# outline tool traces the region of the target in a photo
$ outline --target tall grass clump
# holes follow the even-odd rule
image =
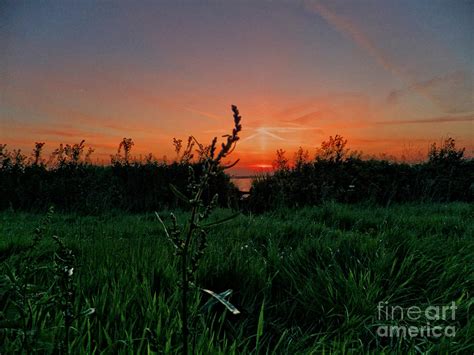
[[[50,232],[50,226],[53,215],[53,208],[51,207],[45,217],[35,229],[32,241],[21,248],[18,253],[13,253],[2,267],[3,276],[0,281],[0,339],[4,342],[6,350],[14,352],[20,350],[27,353],[51,353],[70,354],[70,331],[75,320],[93,314],[95,310],[91,307],[78,312],[75,297],[77,285],[73,274],[76,263],[74,251],[68,248],[62,239],[55,235],[47,237]],[[57,245],[51,249],[51,240]],[[62,328],[60,325],[62,318]]]

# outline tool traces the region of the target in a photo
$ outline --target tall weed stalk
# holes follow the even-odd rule
[[[201,173],[197,179],[193,167],[189,164],[189,184],[188,189],[191,197],[187,196],[173,185],[169,186],[176,196],[191,208],[190,216],[185,224],[180,226],[175,216],[171,213],[172,225],[167,227],[157,212],[156,215],[162,225],[166,235],[173,245],[180,261],[179,266],[181,294],[182,345],[182,352],[187,355],[189,351],[189,304],[188,295],[191,287],[195,287],[195,277],[198,266],[207,246],[207,230],[211,227],[229,221],[239,214],[233,215],[216,222],[206,223],[206,220],[217,203],[217,193],[208,204],[204,202],[203,195],[209,185],[210,176],[215,176],[219,170],[225,170],[237,164],[238,160],[229,165],[222,165],[222,161],[232,153],[239,138],[239,134],[242,130],[240,114],[236,106],[232,105],[234,125],[232,132],[222,137],[226,138],[218,151],[217,144],[217,137],[214,138],[209,146],[204,146],[193,137],[192,138],[198,147],[200,152],[204,152]],[[240,313],[237,309],[222,297],[212,291],[201,289],[215,298],[235,314]]]

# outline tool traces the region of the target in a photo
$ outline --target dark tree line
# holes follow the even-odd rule
[[[182,207],[181,203],[171,191],[169,185],[173,184],[182,191],[187,191],[190,179],[189,163],[193,166],[195,172],[199,175],[202,160],[206,148],[202,146],[195,150],[194,140],[190,139],[184,151],[177,150],[177,159],[171,163],[159,162],[150,154],[143,162],[131,159],[133,140],[125,137],[120,143],[116,154],[111,157],[111,165],[107,166],[92,165],[90,157],[94,149],[86,147],[84,140],[77,144],[62,144],[45,160],[41,154],[45,143],[37,142],[31,156],[27,157],[20,150],[8,151],[6,145],[0,145],[0,209],[43,210],[51,205],[61,210],[88,213],[97,213],[113,209],[137,212],[151,211],[170,208]],[[239,197],[238,190],[223,171],[219,171],[216,175],[211,177],[209,189],[204,193],[204,200],[210,200],[218,192],[220,205],[226,207],[236,207]]]
[[[321,144],[314,159],[310,161],[308,152],[300,148],[295,156],[294,166],[290,167],[284,151],[279,149],[274,162],[275,174],[263,176],[254,181],[250,192],[249,205],[251,210],[259,212],[284,206],[289,207],[319,204],[325,201],[352,202],[366,202],[386,205],[396,202],[430,202],[473,201],[474,193],[474,160],[464,158],[464,149],[457,149],[453,138],[449,138],[440,146],[433,144],[429,152],[427,161],[416,164],[399,163],[376,159],[362,159],[360,153],[347,148],[347,140],[337,135]]]
[[[321,144],[314,159],[310,159],[309,153],[301,148],[296,153],[292,167],[284,150],[278,150],[274,165],[275,173],[257,178],[252,185],[249,198],[240,202],[240,194],[223,170],[211,178],[209,190],[205,192],[205,199],[209,200],[218,192],[220,206],[227,207],[241,206],[254,212],[260,212],[282,207],[313,205],[328,201],[352,203],[363,202],[384,205],[407,202],[429,202],[474,201],[474,161],[464,157],[464,149],[457,149],[454,139],[449,138],[440,146],[433,144],[425,162],[416,164],[398,163],[380,159],[362,159],[361,153],[347,149],[347,140],[337,135]],[[190,163],[199,174],[201,163],[209,152],[209,147],[202,145],[192,136],[186,141],[173,139],[176,157],[172,163],[158,162],[151,154],[141,161],[132,160],[131,150],[134,144],[132,139],[124,138],[120,143],[116,154],[111,157],[111,166],[94,166],[90,159],[93,149],[86,146],[84,140],[76,144],[61,144],[48,159],[43,158],[44,143],[37,142],[29,158],[19,150],[9,151],[5,145],[0,144],[0,209],[43,210],[52,204],[61,210],[94,213],[115,209],[137,212],[183,207],[168,186],[173,184],[182,191],[187,191],[190,179]]]

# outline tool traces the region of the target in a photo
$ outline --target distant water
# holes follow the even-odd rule
[[[231,178],[232,183],[237,186],[237,188],[241,191],[249,192],[253,178],[249,178],[245,177],[246,178]]]

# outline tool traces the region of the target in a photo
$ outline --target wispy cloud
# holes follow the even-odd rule
[[[243,138],[242,141],[243,142],[249,141],[257,139],[261,142],[264,148],[268,139],[283,142],[287,145],[300,145],[303,143],[299,140],[295,139],[295,134],[302,134],[310,132],[314,135],[315,134],[322,135],[323,133],[322,129],[318,127],[306,127],[298,125],[292,126],[263,126],[255,128],[251,127],[247,127],[247,131],[254,132],[251,134]]]
[[[40,128],[38,129],[32,129],[32,133],[33,132],[41,136],[52,136],[64,138],[73,138],[79,140],[85,138],[91,139],[92,138],[98,139],[103,137],[103,135],[99,135],[95,133],[91,133],[90,131],[85,131],[72,128],[58,129]]]
[[[320,100],[319,98],[311,98],[303,101],[304,102],[297,103],[285,108],[281,109],[273,114],[272,117],[279,119],[287,119],[295,115],[301,115],[309,110],[313,110]]]
[[[374,123],[384,125],[389,125],[412,124],[420,124],[439,123],[443,123],[466,122],[470,122],[474,121],[474,114],[468,114],[470,115],[454,116],[444,116],[424,119],[408,120],[400,120],[378,121]]]
[[[472,74],[468,71],[459,70],[457,71],[434,77],[428,80],[416,82],[404,88],[391,91],[387,97],[387,104],[397,104],[407,95],[414,91],[422,90],[430,93],[432,99],[437,102],[437,105],[441,107],[448,113],[467,112],[474,111],[474,101],[472,96],[473,84],[473,79]]]
[[[315,120],[319,120],[325,117],[327,117],[328,113],[326,110],[326,112],[322,110],[317,110],[319,111],[314,111],[295,118],[294,118],[288,121],[301,124],[307,124],[312,122]]]
[[[425,138],[386,138],[388,137],[374,138],[351,137],[349,144],[363,145],[364,146],[382,144],[380,145],[393,144],[400,144],[408,142],[413,143],[424,143],[431,142],[433,139]]]
[[[221,121],[222,119],[222,118],[214,114],[207,112],[202,111],[187,107],[184,107],[183,109],[189,112],[197,114],[203,117],[209,118],[209,119]]]
[[[261,127],[255,130],[256,133],[250,135],[241,140],[241,142],[243,142],[251,140],[258,137],[260,138],[265,137],[269,137],[278,140],[282,141],[286,141],[288,140],[284,138],[277,135],[273,133],[268,129],[264,127]]]
[[[370,103],[370,99],[367,95],[354,92],[339,92],[337,93],[330,93],[326,95],[316,96],[310,98],[306,98],[278,110],[271,117],[272,122],[277,122],[283,125],[293,125],[303,127],[307,129],[316,128],[324,128],[335,123],[344,121],[346,124],[356,120],[359,122],[362,120],[369,120],[372,116],[372,108]],[[315,125],[319,127],[311,127]]]
[[[319,15],[336,30],[340,33],[354,41],[355,44],[364,50],[382,67],[404,83],[407,87],[411,87],[413,91],[430,101],[431,103],[445,112],[449,112],[449,109],[439,100],[435,97],[422,85],[414,85],[415,79],[402,70],[386,53],[379,48],[369,39],[367,35],[358,28],[351,20],[344,16],[337,14],[318,1],[312,1],[308,0],[305,4],[308,10]]]
[[[248,127],[248,130],[259,130],[263,129],[267,131],[272,131],[278,133],[291,133],[299,131],[321,131],[321,127],[304,126],[294,124],[296,125],[290,126],[272,126],[256,127],[258,128],[252,127]]]

